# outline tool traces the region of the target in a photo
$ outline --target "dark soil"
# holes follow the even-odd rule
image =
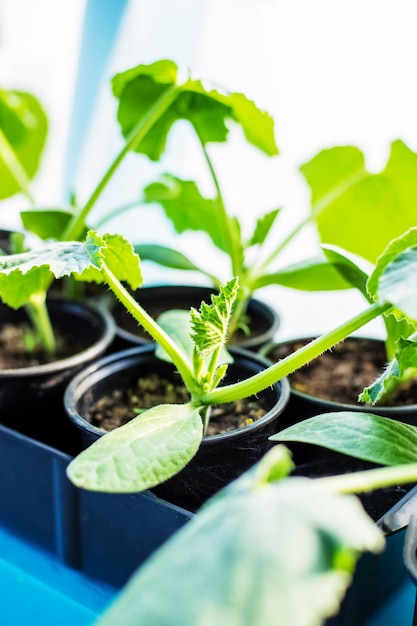
[[[143,409],[147,409],[160,404],[179,404],[189,401],[189,396],[187,390],[182,384],[174,382],[155,373],[151,373],[146,377],[142,377],[138,379],[135,387],[122,390],[116,390],[109,396],[102,397],[90,407],[88,419],[94,425],[107,431],[111,430],[126,423],[136,416]],[[259,401],[248,399],[243,401],[220,405],[212,407],[207,435],[214,435],[245,427],[261,417],[266,413]]]
[[[358,395],[381,374],[387,363],[384,342],[358,338],[350,338],[338,344],[331,350],[318,357],[308,365],[301,368],[288,377],[292,388],[305,394],[331,401],[352,404],[357,404]],[[398,390],[390,402],[391,406],[411,405],[417,403],[417,381],[412,381]],[[294,342],[289,342],[275,348],[267,355],[269,359],[275,362],[305,345],[308,340],[302,340]]]
[[[0,369],[17,369],[41,365],[48,363],[57,361],[71,356],[83,350],[87,347],[86,343],[81,341],[74,333],[68,334],[61,333],[59,329],[55,331],[57,348],[56,353],[52,356],[45,354],[41,347],[34,336],[33,330],[29,323],[23,322],[17,324],[6,323],[0,326]]]

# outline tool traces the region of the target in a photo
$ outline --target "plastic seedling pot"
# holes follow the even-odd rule
[[[53,327],[63,333],[69,333],[76,338],[78,347],[74,355],[50,363],[0,370],[0,391],[1,423],[33,438],[72,454],[79,451],[80,442],[79,437],[66,418],[63,406],[63,394],[66,386],[73,375],[83,367],[103,355],[113,340],[115,328],[111,315],[106,311],[86,302],[57,298],[48,300],[48,308]],[[4,325],[27,320],[25,309],[14,310],[4,305],[0,305],[0,324]]]
[[[196,455],[180,473],[152,490],[157,495],[191,511],[195,511],[211,496],[258,461],[272,445],[268,439],[277,429],[277,422],[288,400],[289,392],[288,381],[284,379],[257,395],[256,400],[265,410],[265,414],[251,424],[231,431],[204,437],[199,450]],[[88,445],[103,435],[103,430],[91,423],[91,406],[116,392],[123,395],[136,386],[137,380],[154,372],[175,382],[176,371],[172,365],[155,357],[155,344],[128,349],[103,358],[90,367],[86,368],[73,378],[65,392],[64,401],[69,418],[81,429],[85,444]],[[225,383],[234,382],[263,369],[267,362],[252,352],[238,348],[230,348],[234,361],[228,368]]]
[[[215,293],[212,288],[208,287],[189,285],[159,285],[148,287],[142,287],[133,294],[135,298],[153,318],[157,318],[159,314],[166,310],[177,309],[188,310],[192,307],[199,308],[202,301],[209,303],[211,294]],[[253,297],[249,302],[247,314],[250,334],[245,336],[241,331],[236,336],[234,343],[239,347],[256,351],[268,342],[272,341],[279,328],[280,320],[278,313],[266,303]],[[121,304],[115,301],[106,301],[116,321],[116,333],[112,351],[117,351],[151,342],[150,336],[143,332]]]

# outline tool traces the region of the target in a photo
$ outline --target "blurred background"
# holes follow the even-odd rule
[[[0,85],[5,88],[27,90],[37,95],[47,112],[50,126],[46,151],[33,190],[37,204],[53,206],[67,202],[70,194],[75,192],[80,202],[86,199],[123,143],[116,120],[116,104],[110,89],[110,78],[116,73],[139,64],[169,58],[197,78],[245,94],[273,116],[280,155],[270,159],[251,147],[233,130],[229,143],[213,146],[211,152],[219,174],[229,212],[252,226],[258,214],[276,207],[282,207],[281,228],[288,232],[309,210],[309,191],[298,168],[322,149],[338,145],[357,145],[365,154],[368,168],[375,172],[384,167],[392,140],[401,139],[413,150],[417,150],[417,85],[415,74],[417,55],[417,4],[412,0],[315,0],[78,0],[58,3],[51,0],[0,0]],[[145,157],[132,155],[101,198],[93,214],[97,219],[105,209],[129,202],[156,173],[166,171],[205,182],[206,167],[186,126],[178,125],[162,163],[149,163]],[[259,295],[279,309],[282,319],[280,337],[322,332],[364,308],[362,298],[351,290],[337,293],[307,293],[269,286]],[[160,211],[150,207],[129,213],[109,224],[108,229],[126,234],[137,242],[156,241],[169,245],[175,236]],[[315,232],[307,229],[281,258],[280,263],[298,259],[317,249]],[[193,234],[182,239],[186,251],[206,260],[210,253],[205,240]],[[145,267],[145,283],[173,282],[179,277],[149,264]],[[15,198],[2,204],[1,226],[16,226],[14,208],[25,199]],[[180,282],[195,282],[195,277],[181,273]],[[381,332],[376,322],[369,329],[373,335]],[[210,258],[209,263],[222,263]]]

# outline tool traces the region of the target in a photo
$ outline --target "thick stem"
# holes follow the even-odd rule
[[[389,303],[372,305],[366,310],[330,332],[314,340],[280,361],[249,378],[233,384],[218,388],[206,394],[202,400],[202,404],[214,404],[233,401],[256,394],[292,373],[344,339],[361,327],[392,307]]]
[[[29,302],[25,306],[26,310],[37,333],[43,349],[47,355],[51,355],[55,353],[56,347],[56,343],[54,333],[45,302],[45,293],[36,294],[30,298]]]
[[[192,368],[183,352],[154,320],[129,293],[117,279],[107,266],[103,263],[102,272],[108,285],[117,298],[134,318],[152,337],[167,353],[180,373],[184,383],[190,393],[193,393],[195,389],[195,380],[192,372]]]
[[[128,153],[136,148],[144,138],[149,131],[173,102],[182,88],[174,85],[166,90],[155,103],[151,109],[139,120],[130,133],[123,148],[114,160],[94,190],[84,207],[70,222],[61,237],[61,241],[72,240],[77,240],[81,235],[86,223],[88,215],[108,183],[123,160]]]

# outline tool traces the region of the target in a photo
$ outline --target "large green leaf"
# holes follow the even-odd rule
[[[190,461],[197,452],[203,436],[203,425],[198,409],[189,404],[183,405],[170,405],[166,404],[157,406],[146,411],[126,424],[102,436],[80,454],[68,465],[67,472],[70,479],[77,486],[90,490],[117,493],[125,493],[142,491],[163,482],[177,473]]]
[[[20,211],[20,217],[25,229],[35,234],[42,239],[59,239],[69,222],[74,216],[76,212],[72,207],[64,208],[49,207],[41,208],[38,207]]]
[[[274,155],[278,153],[274,135],[274,126],[272,118],[241,93],[224,94],[216,90],[206,90],[201,81],[186,79],[181,83],[178,79],[178,68],[174,62],[167,60],[161,60],[148,65],[141,65],[114,76],[112,83],[114,95],[119,99],[118,118],[123,134],[126,138],[138,122],[151,114],[159,99],[171,89],[176,88],[176,93],[173,101],[155,123],[145,137],[136,148],[137,152],[145,154],[152,160],[158,160],[165,150],[168,135],[174,123],[179,120],[186,120],[191,123],[203,143],[226,141],[228,133],[227,121],[232,120],[240,125],[248,141],[267,154]]]
[[[211,239],[216,247],[226,252],[230,251],[230,245],[227,233],[233,232],[234,247],[241,247],[240,236],[240,230],[238,222],[234,219],[224,215],[215,199],[205,198],[200,192],[195,182],[182,180],[166,173],[158,182],[151,183],[144,190],[144,201],[148,203],[156,202],[161,205],[166,215],[170,220],[178,233],[190,230],[205,232]]]
[[[85,242],[52,242],[45,244],[41,248],[35,249],[19,254],[0,256],[0,296],[5,303],[14,308],[18,308],[27,302],[30,295],[38,290],[54,277],[61,278],[65,276],[74,275],[80,280],[100,282],[104,281],[101,269],[104,261],[108,267],[119,280],[126,280],[132,289],[136,289],[142,282],[142,278],[139,259],[134,252],[131,244],[120,235],[105,235],[103,239],[91,230]]]
[[[9,146],[29,179],[33,178],[38,170],[47,134],[48,124],[45,112],[39,101],[31,94],[18,91],[5,91],[0,89],[0,130]],[[11,172],[10,168],[0,149],[0,199],[9,197],[20,191],[21,187]]]
[[[103,259],[107,267],[116,277],[120,281],[125,281],[134,290],[141,286],[143,282],[140,260],[135,251],[132,244],[121,235],[115,234],[105,234],[102,238],[104,245],[102,249]],[[104,282],[100,272],[100,266],[92,264],[85,268],[82,274],[75,273],[76,277],[87,282]],[[92,232],[90,230],[90,237]]]
[[[285,267],[278,271],[260,276],[255,283],[255,289],[270,285],[280,285],[294,289],[298,289],[306,291],[315,291],[349,289],[353,285],[344,279],[340,272],[335,269],[323,256],[316,256]]]
[[[377,174],[366,170],[364,155],[358,148],[352,146],[336,147],[321,151],[313,159],[302,165],[300,169],[311,189],[312,214],[316,216],[318,232],[322,242],[335,244],[374,262],[392,238],[398,236],[410,227],[417,225],[416,209],[417,195],[417,155],[400,140],[392,142],[389,159],[384,169]]]
[[[233,496],[212,499],[199,513],[140,568],[107,611],[98,620],[94,626],[135,626],[142,624],[157,626],[252,626],[319,626],[330,616],[338,612],[340,603],[350,583],[355,564],[360,552],[368,550],[377,552],[383,549],[384,541],[382,533],[366,515],[355,497],[327,493],[310,479],[290,478],[258,489],[237,490]]]
[[[401,319],[405,315],[411,320],[417,320],[417,227],[411,229],[395,239],[388,245],[384,252],[379,258],[374,271],[369,278],[367,286],[369,294],[375,299],[393,304],[398,311],[397,316]]]
[[[271,441],[280,442],[296,441],[322,446],[354,457],[384,465],[392,465],[408,463],[417,461],[417,428],[396,420],[364,412],[342,412],[325,413],[306,419],[287,428],[270,437]]]

